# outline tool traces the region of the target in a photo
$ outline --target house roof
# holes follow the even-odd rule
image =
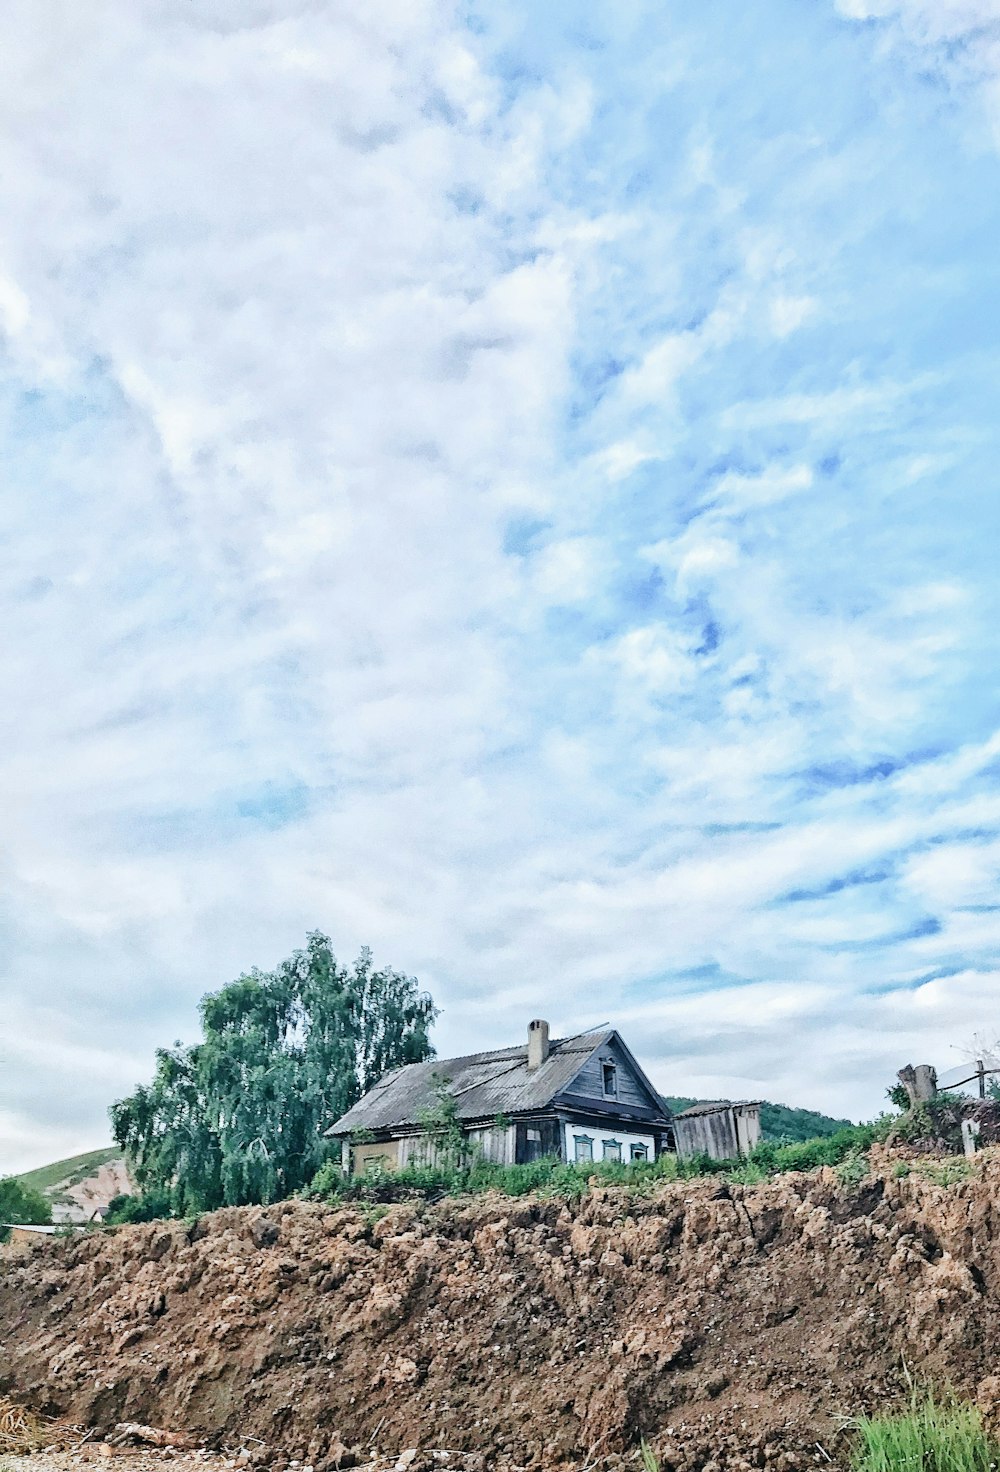
[[[675,1119],[682,1119],[708,1115],[732,1109],[753,1108],[760,1108],[760,1101],[752,1100],[734,1101],[725,1100],[721,1101],[702,1101],[674,1115]]]
[[[458,1118],[467,1121],[545,1108],[571,1083],[589,1056],[616,1034],[612,1028],[605,1028],[550,1042],[548,1057],[535,1071],[527,1068],[527,1044],[458,1058],[406,1065],[387,1074],[326,1132],[330,1135],[344,1135],[364,1130],[377,1130],[420,1124],[422,1115],[433,1102],[435,1077],[448,1079]]]

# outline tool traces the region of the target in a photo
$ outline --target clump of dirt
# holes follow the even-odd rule
[[[413,1469],[630,1465],[644,1435],[671,1472],[790,1472],[844,1458],[844,1414],[881,1406],[904,1390],[904,1371],[949,1382],[1000,1418],[1000,1153],[980,1156],[973,1177],[945,1186],[876,1149],[869,1177],[852,1185],[829,1169],[746,1187],[705,1180],[663,1186],[652,1196],[596,1186],[583,1200],[489,1198],[394,1206],[382,1214],[303,1203],[220,1211],[197,1222],[135,1226],[49,1243],[7,1266],[0,1280],[0,1384],[44,1412],[103,1430],[134,1421],[245,1449],[248,1464],[349,1467],[391,1453]]]

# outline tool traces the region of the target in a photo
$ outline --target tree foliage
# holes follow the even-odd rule
[[[0,1178],[0,1240],[7,1235],[5,1229],[14,1224],[49,1225],[52,1221],[51,1207],[48,1200],[38,1191],[25,1185],[14,1176]]]
[[[143,1193],[168,1192],[173,1210],[182,1213],[229,1205],[278,1200],[308,1183],[330,1150],[323,1132],[388,1069],[434,1056],[428,1031],[437,1013],[430,996],[420,991],[416,979],[388,969],[376,970],[366,947],[351,968],[337,962],[328,936],[312,931],[305,946],[269,973],[256,969],[201,1000],[202,1041],[193,1046],[158,1050],[153,1081],[111,1107],[112,1130]]]

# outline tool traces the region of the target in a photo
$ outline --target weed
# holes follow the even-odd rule
[[[727,1171],[727,1179],[735,1184],[748,1185],[760,1184],[768,1179],[768,1173],[761,1164],[753,1160],[747,1160]]]
[[[913,1388],[909,1407],[903,1412],[872,1417],[863,1416],[854,1421],[858,1441],[852,1461],[853,1472],[989,1472],[1000,1457],[1000,1447],[987,1435],[976,1407],[958,1400],[952,1395],[936,1396],[932,1391]]]
[[[938,1162],[927,1160],[914,1163],[911,1171],[940,1186],[949,1186],[969,1179],[975,1172],[974,1162],[963,1157],[957,1157]]]
[[[842,1184],[849,1186],[856,1186],[866,1179],[869,1173],[869,1167],[867,1158],[862,1151],[855,1149],[850,1152],[835,1168],[838,1177]]]
[[[643,1472],[660,1472],[660,1463],[658,1458],[647,1440],[643,1438],[640,1445],[640,1459]]]

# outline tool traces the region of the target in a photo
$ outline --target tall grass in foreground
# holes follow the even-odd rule
[[[914,1390],[909,1408],[903,1412],[858,1418],[855,1423],[858,1439],[852,1462],[853,1472],[988,1472],[1000,1464],[1000,1446],[986,1434],[978,1409],[951,1396],[937,1397],[932,1392]]]

